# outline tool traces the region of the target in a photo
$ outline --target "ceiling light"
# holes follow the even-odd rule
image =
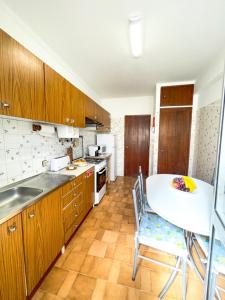
[[[134,14],[129,17],[129,33],[132,56],[137,57],[141,56],[142,52],[142,46],[143,42],[142,37],[142,26],[141,15],[139,14]]]

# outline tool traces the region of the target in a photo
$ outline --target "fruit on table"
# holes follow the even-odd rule
[[[192,192],[196,189],[196,185],[192,178],[191,178],[187,176],[184,176],[180,177],[175,177],[172,181],[172,186],[179,190],[187,192]]]

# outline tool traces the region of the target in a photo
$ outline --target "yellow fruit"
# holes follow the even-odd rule
[[[183,178],[186,188],[189,188],[190,192],[192,192],[196,189],[196,185],[192,178],[191,178],[187,176],[183,176]]]

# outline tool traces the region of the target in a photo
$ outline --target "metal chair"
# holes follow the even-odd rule
[[[178,272],[182,272],[182,300],[186,300],[186,270],[187,252],[184,234],[183,230],[172,224],[160,217],[156,214],[150,214],[143,211],[143,207],[141,193],[141,180],[139,175],[133,187],[132,192],[135,215],[136,226],[135,241],[135,246],[134,261],[132,279],[135,280],[137,269],[137,259],[138,257],[157,264],[171,269],[172,273],[159,295],[159,299],[163,299],[165,296],[168,290],[174,281]],[[166,252],[176,257],[176,262],[175,266],[164,263],[139,254],[139,249],[140,245],[145,245],[163,252]]]
[[[140,182],[141,194],[143,206],[144,211],[148,213],[155,213],[154,211],[149,205],[147,201],[147,198],[144,187],[144,183],[142,171],[142,167],[140,165],[139,168],[139,172]]]
[[[196,234],[192,234],[192,244],[198,257],[203,270],[206,271],[208,257],[209,245],[209,238],[205,236]],[[218,274],[225,275],[225,250],[216,240],[214,257],[215,259],[215,274]],[[225,293],[225,289],[215,284],[214,290],[215,292],[215,298],[218,300],[222,300],[221,292]],[[197,264],[192,260],[195,269],[197,274],[202,282],[203,284],[204,282],[204,278],[200,272],[197,267]],[[200,248],[204,254],[204,257],[202,254],[199,250],[199,246]],[[216,284],[216,280],[215,278],[215,282]]]

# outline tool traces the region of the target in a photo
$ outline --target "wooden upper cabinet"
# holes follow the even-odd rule
[[[87,96],[85,98],[85,117],[91,120],[97,121],[96,120],[97,116],[96,115],[96,105],[95,101],[94,101]]]
[[[186,85],[170,86],[162,87],[161,89],[160,106],[175,106],[192,105],[193,101],[194,85],[192,84],[188,84],[190,85]]]
[[[44,90],[44,77],[43,62],[26,49],[2,30],[0,30],[0,99],[1,105],[0,114],[38,120],[45,120]]]
[[[82,128],[85,127],[85,107],[84,109],[85,96],[81,91],[72,85],[71,86],[71,116],[72,122],[74,126]]]
[[[47,65],[45,63],[44,67],[45,71],[45,90],[46,112],[46,121],[59,124],[64,123],[64,121],[62,117],[63,105],[63,104],[66,100],[65,91],[66,82],[64,78],[51,68]]]
[[[15,300],[22,300],[26,299],[25,277],[24,266],[24,260],[23,245],[22,236],[21,215],[19,214],[6,222],[0,225],[0,289],[0,299]]]

